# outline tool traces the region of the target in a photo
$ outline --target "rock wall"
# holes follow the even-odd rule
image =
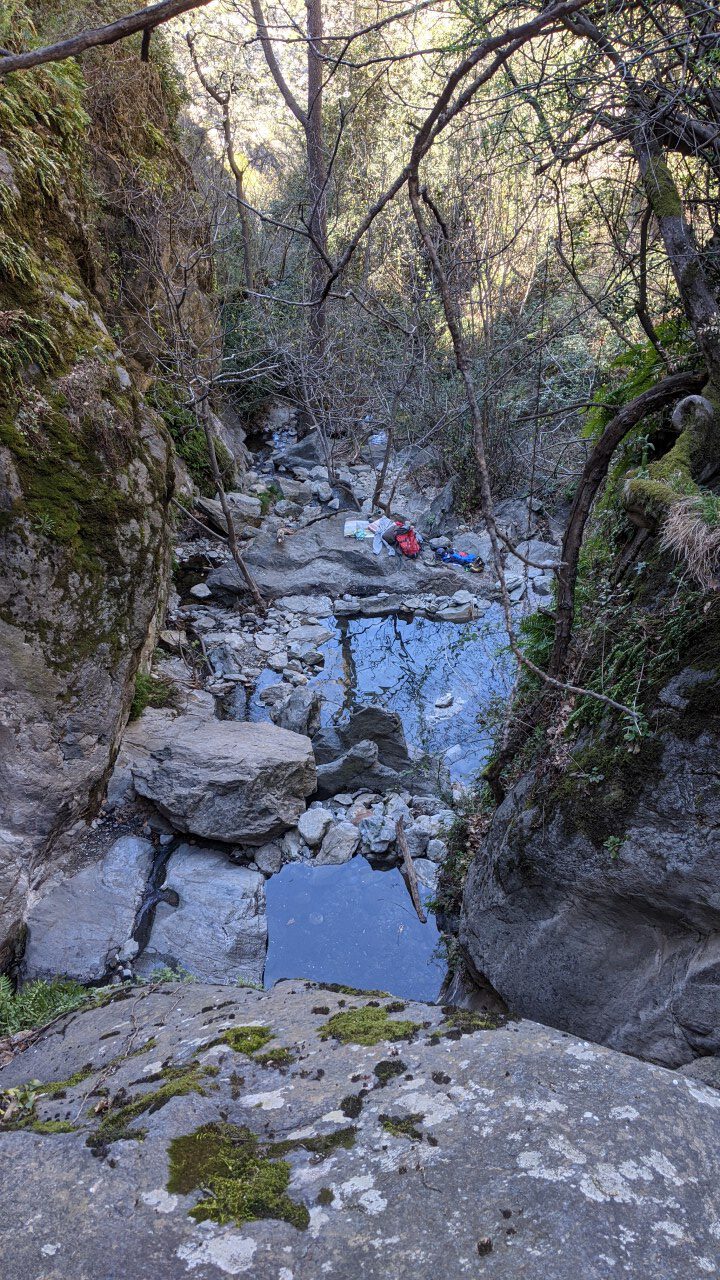
[[[149,233],[175,189],[188,187],[188,169],[172,137],[172,85],[166,67],[140,63],[135,49],[120,47],[88,56],[81,69],[69,62],[7,77],[0,87],[0,565],[0,966],[6,967],[21,936],[25,902],[60,855],[56,841],[80,815],[88,813],[101,792],[129,709],[135,674],[151,633],[166,581],[168,506],[173,484],[173,446],[163,420],[143,398],[153,357],[151,334],[163,325],[159,282],[154,274]],[[50,23],[53,6],[39,6],[35,14],[13,0],[0,18],[0,43],[14,46],[53,31],[33,33],[31,18]],[[199,277],[193,279],[192,323],[200,336],[208,332],[213,317]],[[130,215],[126,198],[128,174],[135,174],[136,211]]]
[[[673,1067],[720,1051],[720,689],[716,644],[705,651],[709,661],[681,670],[659,694],[656,734],[645,740],[637,754],[604,745],[600,732],[588,737],[572,771],[550,788],[533,773],[525,775],[497,811],[483,849],[471,867],[464,894],[460,941],[472,968],[489,979],[514,1012]]]

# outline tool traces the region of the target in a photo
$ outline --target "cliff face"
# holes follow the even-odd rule
[[[102,790],[129,707],[134,677],[166,584],[168,506],[173,484],[173,445],[163,421],[144,399],[154,355],[153,336],[162,326],[164,299],[152,242],[159,242],[163,209],[192,182],[171,134],[172,82],[160,66],[140,64],[136,50],[118,47],[77,66],[65,63],[6,78],[0,86],[0,564],[0,968],[6,966],[19,939],[27,894],[47,876],[58,836],[90,809]],[[31,16],[24,6],[11,3],[0,23],[3,46],[29,38]],[[212,313],[197,268],[192,276],[194,331],[202,342],[212,330]],[[47,21],[51,4],[37,11]]]
[[[693,637],[684,666],[662,685],[650,714],[654,730],[633,749],[605,740],[602,723],[582,736],[563,775],[548,778],[540,762],[520,779],[496,812],[481,852],[472,864],[464,892],[460,941],[472,968],[487,977],[515,1012],[671,1067],[720,1054],[720,700],[717,627],[709,623]]]

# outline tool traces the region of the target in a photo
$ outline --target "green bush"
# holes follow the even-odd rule
[[[162,417],[172,437],[178,456],[185,462],[194,484],[204,496],[214,496],[216,487],[211,468],[204,431],[200,427],[192,410],[182,401],[178,389],[167,381],[159,379],[154,382],[146,398]],[[215,440],[215,450],[223,484],[226,489],[231,488],[235,480],[236,466],[232,456],[220,440]]]

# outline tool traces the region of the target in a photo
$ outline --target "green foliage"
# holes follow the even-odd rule
[[[265,516],[271,508],[274,502],[280,500],[283,496],[281,488],[275,482],[271,482],[265,490],[258,495],[260,502],[262,515]]]
[[[157,378],[147,396],[148,402],[160,413],[173,439],[178,456],[185,462],[193,482],[204,496],[214,496],[216,488],[212,473],[204,431],[198,424],[194,413],[182,400],[179,390],[172,383]],[[235,478],[236,468],[233,458],[222,442],[215,439],[215,452],[224,487],[231,488]]]
[[[611,858],[617,859],[618,855],[623,843],[623,837],[616,835],[609,835],[603,842],[603,848],[609,853]]]
[[[698,513],[708,529],[714,530],[720,528],[720,496],[707,490],[701,490],[693,502],[693,510]]]
[[[3,146],[10,156],[17,192],[8,184],[0,182],[0,210],[14,222],[22,216],[32,215],[33,205],[54,200],[61,192],[70,174],[80,168],[89,119],[83,104],[82,76],[73,61],[48,64],[25,72],[16,72],[4,77],[0,86],[0,134]],[[14,49],[25,48],[37,42],[29,10],[20,0],[7,0],[0,12],[0,45]],[[21,198],[30,203],[21,210]]]
[[[21,310],[11,311],[0,311],[0,379],[4,380],[6,394],[12,384],[16,382],[28,366],[34,363],[46,373],[57,358],[57,349],[53,342],[51,326],[43,319],[36,319]]]
[[[286,1161],[273,1158],[249,1128],[227,1124],[211,1124],[198,1129],[195,1133],[174,1139],[170,1144],[168,1192],[186,1195],[200,1188],[205,1196],[189,1212],[199,1222],[210,1220],[223,1224],[233,1222],[239,1225],[256,1219],[273,1218],[285,1221],[302,1230],[309,1225],[309,1214],[305,1206],[292,1199],[287,1193],[290,1177],[290,1167]]]
[[[353,1043],[370,1046],[383,1041],[393,1041],[411,1038],[420,1028],[419,1024],[406,1020],[394,1020],[388,1017],[386,1009],[382,1007],[370,1005],[344,1011],[334,1014],[318,1032],[321,1039],[335,1038],[342,1043]]]
[[[555,620],[553,615],[544,611],[539,611],[525,615],[522,619],[519,626],[519,641],[521,649],[529,661],[544,670],[549,660],[554,640]]]
[[[632,344],[611,361],[606,371],[606,379],[597,389],[594,396],[595,406],[585,411],[584,437],[594,439],[599,437],[617,411],[624,405],[653,386],[667,374],[667,364],[649,340]],[[673,317],[661,321],[656,327],[657,336],[663,349],[672,360],[674,369],[678,371],[696,366],[698,362],[697,347],[684,317]]]
[[[233,301],[226,306],[223,313],[223,326],[227,373],[233,376],[231,392],[233,406],[242,418],[251,422],[277,389],[277,385],[270,373],[257,375],[257,367],[268,347],[261,315],[245,301]]]
[[[15,992],[7,976],[0,974],[0,1035],[10,1035],[20,1031],[42,1027],[61,1014],[70,1012],[93,1001],[94,993],[77,983],[66,979],[39,980],[29,983]]]
[[[154,676],[148,673],[138,672],[135,681],[135,688],[131,704],[129,717],[131,721],[137,719],[147,707],[159,708],[174,705],[176,693],[176,686],[168,677]]]

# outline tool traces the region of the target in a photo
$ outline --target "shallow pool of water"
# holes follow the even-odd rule
[[[326,723],[362,703],[377,702],[401,714],[408,744],[432,754],[445,755],[452,778],[468,782],[475,778],[487,761],[492,744],[488,718],[510,689],[511,669],[500,605],[493,605],[480,619],[464,624],[436,621],[424,617],[351,619],[339,626],[336,638],[322,647],[326,666],[312,682],[322,688],[326,701],[323,718]],[[437,708],[435,702],[450,693],[453,701],[448,708]]]
[[[440,936],[431,913],[425,926],[418,919],[400,871],[375,872],[363,856],[358,856],[341,866],[314,867],[304,863],[290,863],[266,882],[269,943],[265,971],[266,988],[282,978],[305,978],[363,988],[381,989],[404,998],[433,1001],[437,998],[446,969],[438,949]],[[429,894],[421,888],[421,895],[426,902]]]

